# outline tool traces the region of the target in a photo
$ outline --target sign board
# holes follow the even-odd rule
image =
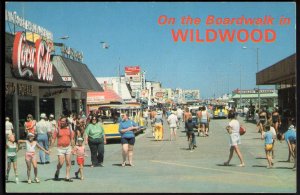
[[[50,54],[51,53],[50,46],[44,41],[46,40],[39,39],[36,41],[34,46],[29,45],[26,40],[26,36],[25,32],[17,32],[14,39],[12,57],[12,66],[13,72],[16,77],[23,78],[27,78],[31,80],[36,80],[44,82],[53,82],[53,65],[51,61]]]
[[[135,75],[140,73],[140,66],[126,66],[125,69],[125,74],[128,75]]]
[[[102,102],[106,99],[105,98],[104,96],[97,96],[89,97],[88,95],[87,100],[87,104],[96,103]]]
[[[47,38],[45,39],[53,40],[53,34],[49,31],[44,28],[33,23],[19,16],[14,12],[11,12],[6,10],[5,13],[5,20],[13,24],[25,29],[26,31],[30,31],[42,36],[43,37]]]
[[[83,62],[83,52],[76,51],[76,50],[70,47],[68,47],[64,45],[61,48],[61,52],[63,56],[77,61],[82,62]]]
[[[258,93],[258,89],[248,90],[242,90],[236,89],[234,92],[238,94],[240,93],[243,94],[256,94]],[[259,89],[259,92],[260,94],[265,93],[274,93],[277,91],[273,89]]]
[[[63,81],[67,82],[71,82],[72,81],[72,77],[70,76],[63,76],[61,77]]]
[[[155,98],[162,98],[164,96],[164,92],[156,92],[155,94]]]

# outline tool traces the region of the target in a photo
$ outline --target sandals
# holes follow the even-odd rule
[[[54,178],[54,180],[59,180],[59,175],[56,171]]]
[[[134,167],[136,165],[129,163],[129,167],[130,166]]]
[[[124,162],[120,165],[123,167],[127,166],[126,165],[126,162]]]
[[[35,178],[35,182],[38,183],[40,183],[40,180],[37,178]]]
[[[79,177],[78,176],[78,172],[75,172],[75,176],[77,180]]]
[[[65,178],[64,180],[68,182],[73,182],[73,180],[69,178]]]

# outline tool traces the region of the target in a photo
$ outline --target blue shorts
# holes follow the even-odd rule
[[[207,125],[207,119],[201,119],[200,123],[203,124]]]
[[[296,139],[291,139],[289,140],[290,144],[296,144]]]
[[[135,137],[131,137],[133,138],[121,138],[121,144],[125,144],[134,145],[135,141]]]

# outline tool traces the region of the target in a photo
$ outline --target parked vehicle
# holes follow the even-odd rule
[[[119,123],[121,119],[120,114],[125,112],[128,113],[129,118],[134,121],[139,125],[139,129],[134,133],[137,134],[141,133],[146,129],[144,126],[144,121],[143,117],[141,117],[142,110],[140,105],[120,104],[106,104],[108,105],[103,105],[99,106],[98,111],[99,111],[99,115],[101,119],[105,134],[107,140],[108,139],[119,139],[121,138],[121,134],[119,132]]]
[[[228,116],[228,110],[222,105],[218,105],[214,106],[213,114],[213,118],[227,118]]]

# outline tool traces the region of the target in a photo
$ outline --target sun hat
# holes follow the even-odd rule
[[[54,116],[55,115],[51,114],[50,113],[49,118],[54,118]]]
[[[46,114],[45,113],[41,113],[40,117],[42,118],[46,118]]]
[[[83,138],[80,137],[76,140],[80,141],[83,141]]]

